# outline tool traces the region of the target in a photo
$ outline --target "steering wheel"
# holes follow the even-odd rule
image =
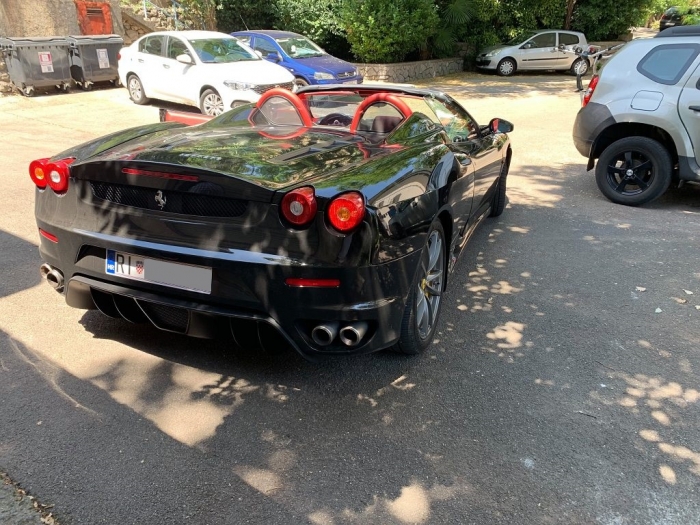
[[[318,123],[318,125],[323,125],[342,126],[346,127],[350,125],[352,121],[352,117],[341,113],[331,113],[322,118]]]

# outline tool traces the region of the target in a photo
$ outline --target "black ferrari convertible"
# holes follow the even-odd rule
[[[440,91],[384,86],[310,86],[294,93],[277,88],[265,92],[257,103],[235,108],[215,118],[164,112],[162,122],[122,131],[31,163],[29,171],[36,188],[35,214],[41,240],[42,274],[73,308],[98,309],[109,316],[197,337],[213,337],[226,329],[240,345],[279,346],[283,340],[307,358],[328,354],[364,353],[390,348],[413,355],[427,347],[435,331],[448,275],[477,225],[487,215],[496,216],[504,211],[511,149],[507,134],[514,126],[498,118],[481,127],[456,101]]]

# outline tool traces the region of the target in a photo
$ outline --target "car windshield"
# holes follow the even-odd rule
[[[322,56],[326,54],[323,50],[310,40],[304,37],[290,37],[288,38],[277,38],[276,41],[288,56],[292,58],[306,58]]]
[[[227,63],[245,61],[259,60],[261,59],[242,44],[233,38],[208,38],[206,39],[194,39],[189,41],[202,62],[207,63]]]
[[[518,45],[523,43],[538,33],[534,31],[528,31],[526,32],[522,32],[517,35],[509,41],[508,40],[507,45]]]

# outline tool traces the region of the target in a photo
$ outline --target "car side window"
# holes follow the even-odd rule
[[[580,43],[579,37],[576,35],[568,33],[559,33],[559,44],[568,46],[571,45],[575,45]]]
[[[479,131],[478,126],[468,113],[457,106],[453,104],[446,104],[436,99],[425,99],[435,114],[451,140],[457,142],[468,140],[473,140],[479,138]]]
[[[176,59],[178,55],[189,54],[188,48],[183,41],[179,39],[174,37],[170,37],[168,42],[167,51],[167,57],[172,59]]]
[[[661,84],[668,85],[672,85],[676,84],[694,61],[700,52],[700,44],[688,43],[681,44],[672,44],[660,45],[648,52],[638,64],[637,69],[641,74],[650,79]]]
[[[251,37],[249,36],[236,36],[237,39],[244,43],[248,45],[250,44]]]
[[[544,33],[537,35],[528,41],[529,44],[531,44],[530,48],[539,48],[554,47],[556,44],[556,33]]]
[[[157,35],[148,37],[139,43],[139,51],[148,54],[158,55],[162,55],[165,36],[161,35]]]
[[[263,58],[265,58],[271,53],[278,53],[278,50],[271,43],[266,40],[262,38],[255,38],[254,49],[261,52]]]

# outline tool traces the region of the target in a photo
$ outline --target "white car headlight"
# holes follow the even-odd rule
[[[244,91],[253,89],[257,85],[250,83],[228,80],[223,82],[224,85],[234,90]]]
[[[314,72],[314,78],[317,80],[330,80],[335,79],[335,76],[329,73],[320,72],[316,72],[315,74]]]
[[[498,50],[494,50],[489,52],[484,55],[486,57],[492,57],[498,54],[499,52]]]

